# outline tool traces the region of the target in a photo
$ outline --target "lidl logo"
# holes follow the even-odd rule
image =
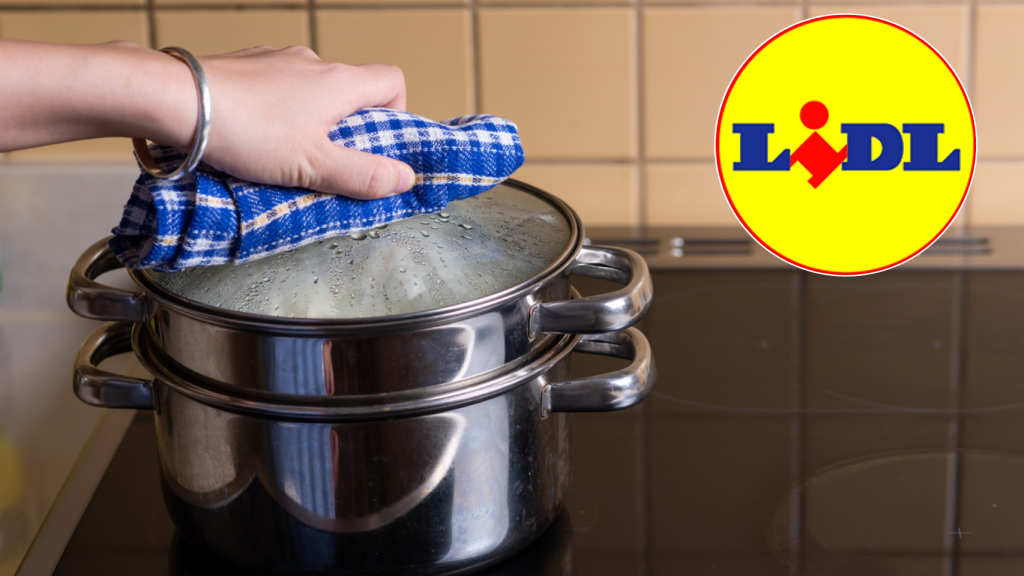
[[[838,168],[851,171],[887,171],[895,169],[901,165],[904,153],[903,134],[909,135],[910,160],[903,165],[903,170],[926,171],[960,171],[960,149],[955,149],[942,161],[938,161],[938,137],[944,130],[943,123],[910,123],[902,125],[902,130],[890,124],[881,123],[841,124],[841,132],[847,135],[847,144],[837,151],[817,132],[828,122],[828,110],[822,102],[812,101],[804,105],[800,113],[801,120],[804,126],[814,131],[793,153],[787,148],[772,161],[768,160],[768,135],[775,131],[773,123],[737,123],[732,125],[733,133],[740,135],[740,160],[733,163],[733,171],[786,171],[799,162],[812,176],[807,182],[816,189]],[[873,142],[878,142],[881,150],[876,157],[873,153]]]
[[[877,272],[897,265],[920,253],[947,229],[965,200],[975,165],[976,134],[970,103],[956,75],[941,55],[922,39],[894,23],[861,15],[834,15],[804,21],[777,34],[751,55],[737,73],[722,102],[716,137],[716,155],[722,187],[735,214],[755,239],[779,257],[805,269],[828,274],[851,275]]]

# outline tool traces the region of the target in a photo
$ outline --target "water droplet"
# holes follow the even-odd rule
[[[275,304],[274,308],[275,310],[279,309],[279,304]]]
[[[463,238],[470,240],[472,240],[472,237],[468,235],[462,235]]]
[[[403,267],[399,267],[399,269],[398,269],[401,273],[405,273],[406,271],[407,270]]]
[[[425,237],[429,237],[429,233],[421,230],[421,234]]]
[[[379,234],[376,230],[372,230],[367,233],[369,237],[374,239],[379,238]]]
[[[430,221],[421,221],[421,224],[425,225],[429,225],[430,223]]]
[[[438,227],[433,225],[432,224],[431,229],[436,229],[434,230],[438,229]]]
[[[334,249],[338,247],[338,243],[336,242],[332,242],[328,244],[328,246],[329,248]]]
[[[362,240],[366,238],[367,237],[365,233],[359,232],[355,232],[357,233],[350,234],[349,237],[355,240]]]
[[[449,216],[449,214],[445,212],[442,212],[438,215],[443,218],[448,218]]]
[[[461,227],[465,229],[472,229],[473,227],[472,225],[466,224],[460,224]]]
[[[318,283],[318,277],[314,277],[313,280],[313,282],[314,284]]]

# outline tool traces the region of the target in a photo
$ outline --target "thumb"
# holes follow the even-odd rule
[[[404,163],[384,156],[376,155],[329,143],[325,147],[324,160],[319,165],[312,189],[321,192],[341,195],[357,199],[369,200],[387,197],[402,193],[411,189],[415,183],[415,174],[412,168]]]

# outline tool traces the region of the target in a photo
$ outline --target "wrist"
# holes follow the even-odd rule
[[[198,92],[188,66],[171,55],[127,44],[115,43],[95,46],[99,52],[97,71],[104,71],[93,76],[105,85],[98,88],[105,96],[100,114],[109,136],[141,138],[187,150],[194,137],[198,116]]]
[[[136,138],[144,138],[165,145],[173,146],[186,151],[190,148],[194,139],[198,120],[199,95],[195,81],[187,64],[175,56],[150,49],[146,55],[146,62],[141,64],[146,79],[142,98],[134,98],[135,117],[139,119],[139,133],[130,136]]]

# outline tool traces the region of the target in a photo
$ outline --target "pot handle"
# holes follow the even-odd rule
[[[627,284],[622,289],[606,294],[555,302],[538,303],[531,308],[529,316],[529,334],[531,338],[541,333],[572,334],[593,334],[625,329],[636,323],[647,311],[650,305],[653,289],[647,264],[639,254],[627,249],[602,246],[584,246],[570,268],[570,273]]]
[[[114,355],[132,351],[132,334],[133,324],[109,322],[102,325],[85,340],[80,348],[76,359],[73,378],[75,395],[82,401],[90,405],[107,408],[144,409],[155,409],[155,398],[151,381],[114,374],[97,368],[97,364]]]
[[[631,365],[623,369],[597,376],[582,378],[546,385],[541,391],[541,413],[543,418],[551,412],[594,412],[619,410],[630,407],[642,401],[652,391],[656,378],[656,369],[650,346],[645,336],[636,327],[616,332],[583,336],[573,351],[623,358],[632,360]]]
[[[76,314],[86,318],[110,321],[147,322],[150,317],[145,295],[104,285],[96,282],[95,278],[104,273],[122,267],[109,245],[110,236],[89,247],[80,257],[72,269],[69,279],[66,295],[68,306]]]

